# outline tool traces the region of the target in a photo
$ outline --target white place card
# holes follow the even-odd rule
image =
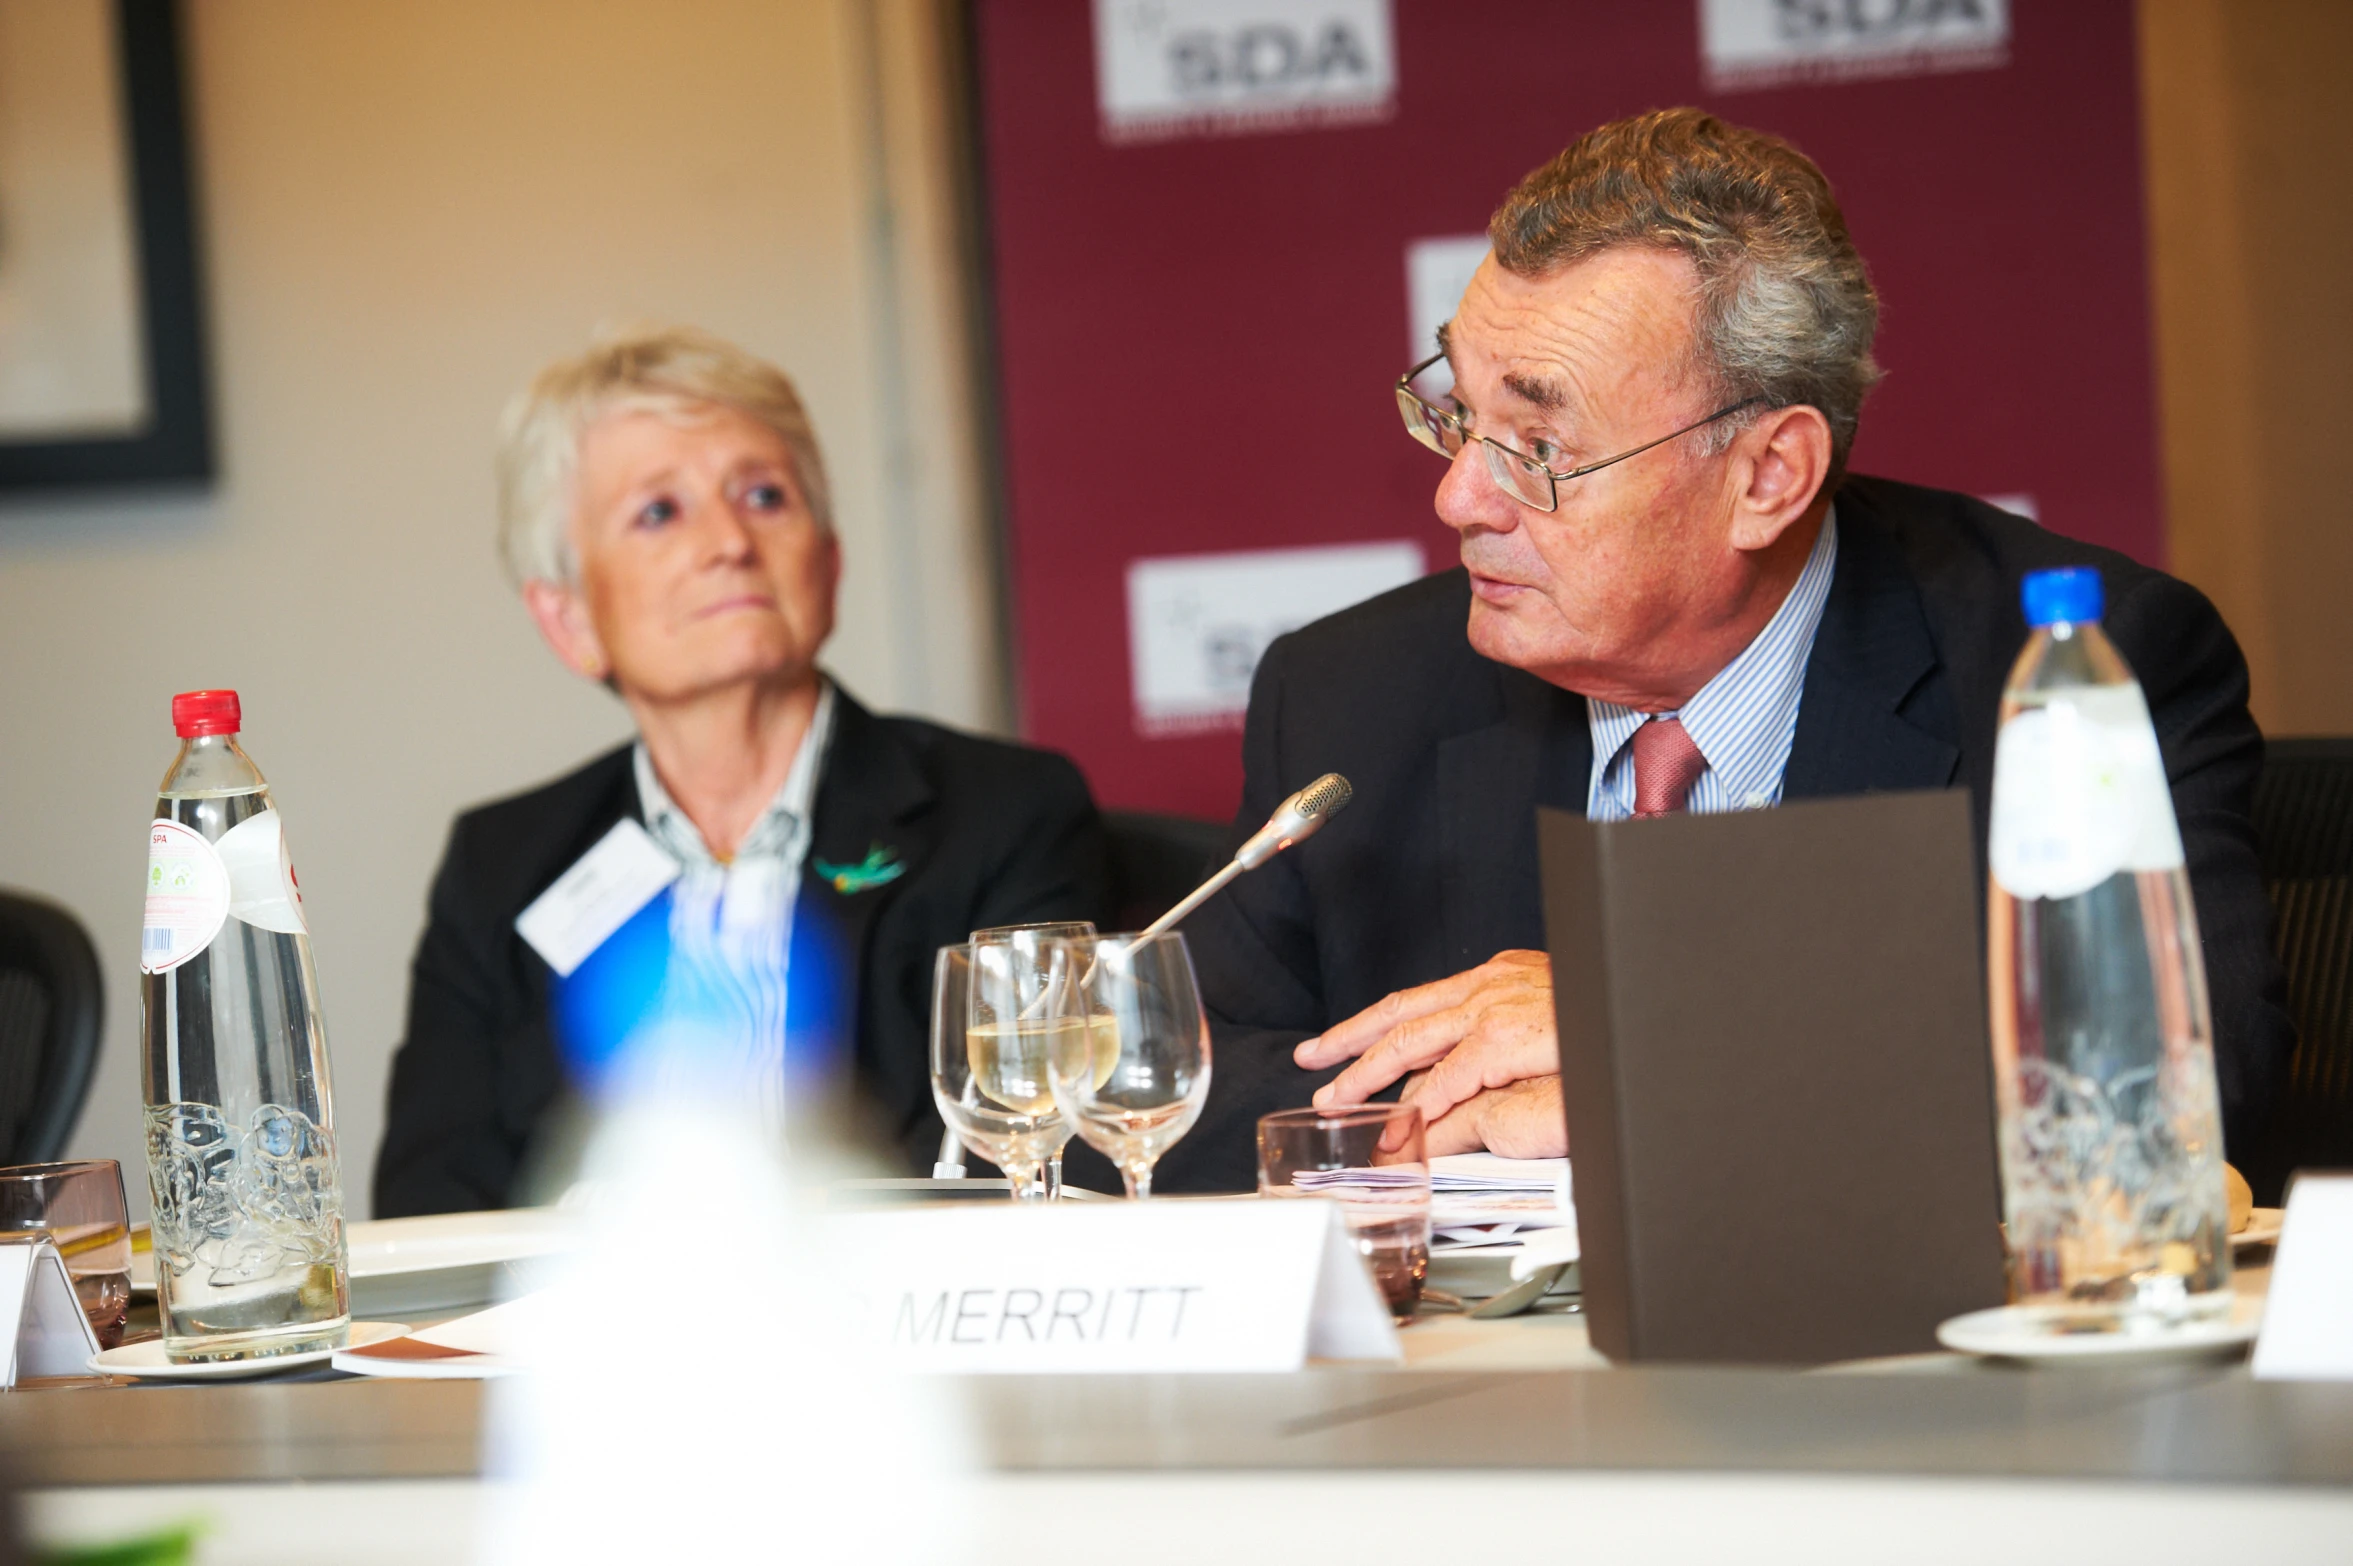
[[[47,1234],[35,1230],[0,1234],[0,1331],[4,1331],[7,1350],[6,1366],[0,1366],[0,1387],[13,1387],[22,1378],[89,1374],[89,1361],[101,1348],[83,1311],[57,1249]]]
[[[969,1205],[843,1215],[828,1221],[827,1243],[859,1334],[885,1363],[912,1370],[969,1373],[1283,1372],[1299,1369],[1309,1358],[1395,1360],[1401,1357],[1390,1313],[1348,1234],[1338,1204],[1321,1200],[1161,1200],[1148,1202],[981,1208]]]
[[[678,863],[633,819],[624,818],[517,917],[515,928],[560,977],[569,977],[601,944],[682,874]]]
[[[2260,1331],[2253,1354],[2251,1371],[2257,1379],[2353,1380],[2353,1175],[2319,1176],[2299,1176],[2290,1191]]]

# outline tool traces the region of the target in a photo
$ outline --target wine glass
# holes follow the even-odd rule
[[[1051,1051],[1054,1094],[1080,1137],[1119,1167],[1129,1198],[1148,1198],[1155,1162],[1190,1129],[1201,1111],[1211,1077],[1210,1044],[1193,967],[1182,934],[1170,932],[1154,936],[1116,935],[1066,943],[1077,964],[1087,1048]]]
[[[992,943],[1010,944],[1020,958],[1033,964],[1037,961],[1038,943],[1042,941],[1091,939],[1098,933],[1092,921],[1048,921],[993,927],[972,931],[968,938],[973,944]],[[1063,1144],[1057,1144],[1046,1162],[1044,1172],[1045,1197],[1051,1201],[1063,1195]]]
[[[1070,1137],[1070,1127],[1055,1102],[1048,1058],[1055,1049],[1083,1053],[1086,1047],[1081,995],[1069,969],[1073,956],[1068,942],[1049,940],[1041,944],[1053,956],[1041,977],[1019,961],[1007,944],[943,946],[936,961],[931,1040],[931,1076],[934,1099],[946,1123],[968,1147],[1006,1171],[1016,1201],[1043,1200],[1043,1163]]]

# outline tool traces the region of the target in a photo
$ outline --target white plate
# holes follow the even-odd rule
[[[335,1369],[359,1376],[392,1379],[490,1380],[516,1374],[526,1368],[522,1362],[510,1356],[483,1354],[451,1359],[395,1361],[338,1353],[332,1362]]]
[[[352,1225],[348,1237],[351,1266],[351,1310],[375,1317],[486,1305],[499,1296],[505,1283],[528,1288],[530,1264],[566,1247],[579,1219],[550,1209],[517,1209],[371,1221]]]
[[[2257,1337],[2264,1303],[2258,1296],[2234,1295],[2227,1316],[2170,1329],[2125,1333],[2064,1333],[2048,1330],[2045,1310],[2021,1307],[2003,1307],[1966,1314],[1941,1323],[1936,1333],[1941,1344],[1960,1352],[2046,1364],[2078,1364],[2103,1367],[2154,1364],[2219,1357],[2242,1348]]]
[[[349,1224],[346,1234],[351,1283],[350,1306],[355,1315],[381,1316],[429,1312],[490,1303],[509,1272],[563,1248],[568,1231],[566,1219],[553,1209],[515,1209],[368,1221]],[[152,1294],[155,1286],[152,1251],[133,1255],[131,1277],[134,1293]]]
[[[1518,1255],[1518,1247],[1485,1247],[1431,1253],[1427,1285],[1466,1300],[1483,1300],[1504,1293],[1516,1285],[1511,1270]],[[1547,1297],[1573,1295],[1581,1292],[1581,1269],[1573,1263],[1546,1291]]]
[[[2262,1245],[2272,1245],[2278,1243],[2284,1218],[2284,1208],[2252,1208],[2248,1225],[2229,1236],[2234,1249]]]
[[[333,1347],[260,1359],[175,1364],[166,1357],[163,1341],[155,1339],[105,1350],[91,1357],[87,1365],[94,1374],[177,1380],[235,1380],[257,1378],[328,1360],[337,1351]],[[405,1335],[410,1328],[398,1323],[353,1321],[348,1328],[348,1345],[362,1346]]]

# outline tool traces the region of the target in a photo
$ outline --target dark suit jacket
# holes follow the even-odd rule
[[[935,951],[978,928],[1019,922],[1102,917],[1111,901],[1102,826],[1082,776],[1064,757],[971,736],[912,718],[876,716],[840,692],[817,797],[795,931],[813,922],[830,930],[829,951],[845,972],[829,987],[855,1010],[835,1024],[854,1044],[858,1078],[884,1135],[911,1172],[928,1173],[943,1129],[928,1088],[928,1010]],[[515,1197],[515,1179],[567,1083],[549,1020],[550,968],[514,931],[516,916],[624,816],[643,820],[627,746],[535,791],[470,811],[457,820],[430,895],[429,922],[415,959],[406,1036],[394,1060],[386,1131],[375,1175],[377,1216],[500,1207]],[[846,895],[815,873],[814,862],[859,863],[876,844],[895,849],[907,870],[890,883]]]
[[[1256,670],[1245,735],[1245,786],[1236,832],[1254,829],[1284,796],[1327,770],[1352,780],[1355,802],[1316,837],[1239,882],[1187,921],[1217,1050],[1211,1097],[1201,1123],[1162,1163],[1161,1189],[1244,1189],[1254,1182],[1253,1123],[1262,1112],[1301,1104],[1331,1074],[1296,1069],[1290,1047],[1392,992],[1467,969],[1508,948],[1544,948],[1533,814],[1538,803],[1583,812],[1592,755],[1583,699],[1475,654],[1467,642],[1468,579],[1460,569],[1424,579],[1277,640]],[[1856,476],[1836,493],[1840,553],[1810,660],[1783,795],[1789,799],[1968,785],[1983,868],[1999,693],[2027,634],[2018,593],[2025,572],[2055,565],[2098,565],[2108,589],[2105,628],[2143,684],[2161,741],[2188,857],[2210,985],[2227,1143],[2244,1147],[2292,1042],[2247,813],[2263,745],[2247,709],[2248,675],[2234,638],[2197,590],[2110,551],[2068,540],[1968,497]]]

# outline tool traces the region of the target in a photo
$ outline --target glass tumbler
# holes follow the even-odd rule
[[[1418,1304],[1429,1267],[1431,1184],[1421,1111],[1414,1105],[1376,1103],[1327,1112],[1309,1108],[1273,1113],[1258,1121],[1259,1195],[1274,1198],[1323,1197],[1340,1202],[1349,1233],[1397,1320],[1410,1321]]]
[[[46,1230],[56,1244],[83,1310],[102,1348],[114,1348],[123,1338],[131,1297],[130,1279],[131,1247],[121,1169],[115,1160],[90,1160],[0,1168],[0,1230]]]

